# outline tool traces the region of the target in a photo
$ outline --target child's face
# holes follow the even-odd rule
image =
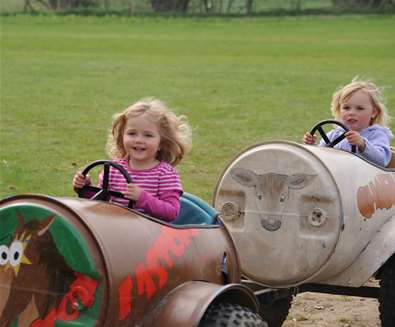
[[[126,152],[129,156],[132,163],[134,163],[140,167],[148,166],[156,161],[156,157],[159,147],[161,139],[157,125],[148,118],[146,114],[143,114],[136,117],[128,119],[125,126],[123,137],[123,144]]]
[[[341,120],[350,130],[359,131],[370,126],[371,118],[378,114],[377,108],[374,107],[371,101],[370,95],[362,90],[359,90],[354,93],[344,102],[340,104],[340,116]]]

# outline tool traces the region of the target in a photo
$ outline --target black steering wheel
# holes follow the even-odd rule
[[[95,200],[109,201],[111,196],[125,199],[125,197],[122,193],[114,191],[109,189],[109,178],[110,166],[116,169],[121,172],[127,183],[131,183],[132,179],[126,170],[120,165],[114,162],[107,160],[98,160],[89,164],[82,170],[81,174],[85,177],[89,171],[95,167],[100,165],[104,165],[102,187],[100,187],[89,185],[85,185],[81,188],[76,190],[80,198],[84,198],[87,192],[96,192],[90,199]],[[128,207],[133,208],[134,201],[129,199]]]
[[[345,135],[349,130],[344,124],[340,122],[335,120],[327,119],[328,120],[323,120],[319,122],[314,125],[310,132],[311,135],[314,135],[317,130],[327,146],[332,148],[337,144],[342,141],[345,137]],[[344,131],[343,133],[332,141],[330,141],[322,127],[323,125],[327,125],[328,124],[334,124],[340,126]],[[352,144],[351,149],[352,153],[356,153],[356,146]]]

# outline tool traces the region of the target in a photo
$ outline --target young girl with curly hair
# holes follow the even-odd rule
[[[109,189],[122,193],[126,199],[112,197],[111,202],[126,206],[130,199],[134,201],[134,209],[166,221],[172,221],[178,216],[180,209],[180,203],[179,199],[183,192],[182,185],[178,173],[174,167],[180,162],[189,151],[192,145],[191,136],[191,129],[184,116],[178,116],[159,100],[154,98],[145,98],[137,102],[122,112],[114,115],[112,125],[112,129],[107,142],[107,151],[109,156],[114,162],[119,164],[129,173],[133,182],[128,184],[120,172],[110,166]],[[78,171],[73,178],[73,189],[79,189],[91,182],[89,175],[85,177]],[[100,186],[102,183],[102,177],[100,177]]]

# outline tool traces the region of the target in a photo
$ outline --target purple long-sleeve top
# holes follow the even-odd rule
[[[360,135],[362,136],[365,141],[365,151],[359,152],[358,147],[356,152],[368,160],[377,164],[384,167],[387,166],[391,159],[392,154],[391,151],[391,141],[394,137],[390,129],[377,124],[374,124],[360,131]],[[337,127],[326,134],[330,141],[331,141],[340,136],[344,131],[341,127]],[[346,139],[344,139],[333,147],[339,149],[349,151],[351,152],[351,146]],[[319,146],[326,146],[324,140],[320,140]]]

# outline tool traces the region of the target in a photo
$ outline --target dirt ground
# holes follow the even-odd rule
[[[310,293],[308,292],[297,295],[293,302],[292,306],[286,321],[282,327],[301,327],[305,326],[324,327],[381,327],[379,318],[378,305],[378,301],[375,299],[354,297],[338,295],[332,295],[317,293]]]

